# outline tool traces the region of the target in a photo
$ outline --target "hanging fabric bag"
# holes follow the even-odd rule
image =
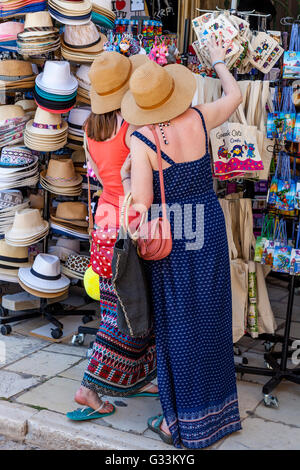
[[[289,48],[289,50],[284,53],[283,62],[283,79],[300,79],[300,28],[298,23],[294,23],[292,27]]]
[[[291,257],[290,274],[300,276],[300,222],[298,225],[298,229],[296,241],[294,250],[292,248]]]
[[[264,247],[267,241],[272,239],[274,232],[274,218],[269,218],[268,213],[264,218],[261,235],[256,239],[255,252],[254,261],[261,263],[263,253]]]
[[[296,183],[294,179],[291,175],[290,162],[290,157],[286,152],[282,152],[281,157],[281,173],[278,182],[276,202],[276,208],[283,212],[289,212],[294,210],[295,206],[296,187]]]
[[[273,267],[273,271],[284,273],[290,273],[292,247],[288,245],[286,227],[286,221],[281,219],[280,226],[280,245],[276,246],[274,252]]]
[[[277,159],[277,163],[274,175],[271,181],[270,187],[268,193],[267,200],[268,204],[273,205],[275,205],[277,200],[277,195],[278,187],[279,177],[281,170],[281,158],[282,152],[280,152]]]

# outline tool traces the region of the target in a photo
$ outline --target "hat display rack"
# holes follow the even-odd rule
[[[98,0],[91,4],[89,0],[75,2],[54,0],[47,2],[36,2],[36,9],[19,11],[19,21],[12,21],[14,15],[8,16],[1,22],[2,1],[0,4],[0,54],[4,54],[0,62],[0,88],[7,104],[0,106],[0,235],[0,281],[18,283],[27,293],[40,298],[40,308],[27,311],[8,313],[4,295],[0,315],[1,334],[11,333],[11,322],[43,315],[52,324],[51,337],[57,341],[63,334],[63,325],[55,316],[64,314],[82,316],[83,325],[92,320],[96,312],[92,310],[66,310],[59,300],[67,296],[70,284],[82,284],[83,275],[89,264],[89,240],[87,216],[87,175],[83,145],[83,125],[90,112],[87,85],[87,72],[94,58],[102,52],[108,30],[114,27],[115,15],[111,8],[111,1]],[[1,254],[5,249],[12,252],[8,257]],[[43,192],[43,202],[35,192]],[[78,92],[79,84],[82,89],[82,101]],[[22,236],[20,228],[27,227]],[[90,297],[85,297],[87,304],[91,302]],[[35,254],[34,263],[31,253]],[[92,22],[92,13],[96,20]],[[41,246],[41,252],[35,250]]]

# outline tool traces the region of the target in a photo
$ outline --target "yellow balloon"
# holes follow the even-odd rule
[[[93,300],[98,301],[100,300],[99,276],[99,275],[95,273],[92,269],[92,267],[89,267],[86,271],[84,275],[84,281],[83,279],[84,285],[84,289],[85,287],[86,292]]]

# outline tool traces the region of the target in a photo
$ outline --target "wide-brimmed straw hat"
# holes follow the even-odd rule
[[[63,188],[68,187],[73,187],[82,183],[82,178],[80,175],[76,174],[73,162],[71,158],[55,159],[51,158],[49,162],[47,170],[41,171],[41,177],[46,180],[49,185],[55,187],[59,187]]]
[[[91,92],[90,90],[92,112],[96,114],[102,114],[119,109],[125,92],[129,89],[129,81],[132,74],[135,70],[145,63],[150,62],[147,56],[143,55],[135,55],[128,58],[114,51],[103,52],[99,58],[95,59],[89,71],[89,77],[91,81]]]
[[[185,112],[191,105],[196,88],[196,81],[191,71],[187,68],[178,64],[167,65],[166,67],[162,67],[151,61],[150,61],[135,71],[130,80],[130,89],[125,95],[122,102],[122,115],[125,121],[138,126],[154,124],[171,120]]]
[[[64,202],[60,203],[57,207],[55,216],[53,215],[49,216],[51,220],[60,224],[66,227],[88,227],[88,223],[86,219],[88,214],[87,207],[83,202],[77,201],[71,201],[69,202]]]
[[[29,261],[28,254],[28,247],[15,247],[7,244],[4,239],[0,239],[0,265],[5,266],[12,267],[16,269],[23,267],[27,267],[31,265]]]
[[[16,212],[13,224],[10,230],[7,231],[5,235],[5,239],[8,244],[15,246],[29,246],[45,237],[48,232],[49,228],[48,222],[42,219],[39,209],[25,209]]]
[[[63,57],[66,53],[68,60],[72,55],[78,54],[80,60],[82,53],[86,58],[87,62],[91,62],[95,59],[95,54],[97,55],[103,51],[103,44],[107,41],[107,37],[100,32],[94,23],[90,21],[88,24],[80,25],[66,25],[65,30],[61,37],[62,53]]]

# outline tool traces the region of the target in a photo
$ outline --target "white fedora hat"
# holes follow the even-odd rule
[[[49,90],[59,93],[65,94],[65,92],[69,93],[73,90],[75,92],[78,86],[78,83],[75,77],[71,74],[70,70],[70,66],[69,62],[65,61],[46,61],[43,72],[37,76],[36,81],[37,86],[43,90],[49,93]]]
[[[46,254],[38,254],[31,268],[20,268],[18,275],[23,284],[38,291],[52,293],[62,291],[68,287],[70,283],[69,279],[65,276],[61,274],[60,261],[57,256]]]
[[[91,108],[89,107],[81,107],[77,108],[73,108],[70,112],[68,118],[68,123],[70,127],[77,129],[82,131],[82,127],[84,123],[89,116],[91,112]]]

